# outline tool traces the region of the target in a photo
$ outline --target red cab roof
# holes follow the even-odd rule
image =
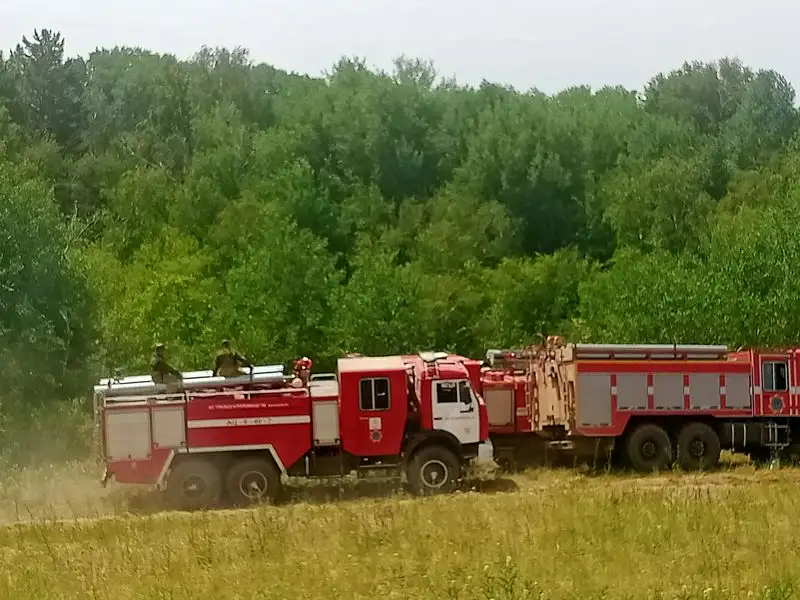
[[[388,356],[386,357],[362,357],[340,358],[338,361],[338,370],[340,374],[345,373],[358,372],[362,373],[396,371],[405,371],[406,367],[401,356]]]

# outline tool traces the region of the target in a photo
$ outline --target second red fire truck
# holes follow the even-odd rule
[[[664,470],[676,465],[685,470],[711,469],[718,465],[722,448],[744,453],[759,461],[777,457],[800,457],[800,349],[728,351],[725,346],[679,345],[566,344],[562,338],[553,336],[542,345],[516,350],[494,350],[487,353],[487,364],[482,371],[480,390],[487,406],[491,441],[496,462],[512,467],[541,463],[548,453],[599,459],[611,458],[641,472]]]

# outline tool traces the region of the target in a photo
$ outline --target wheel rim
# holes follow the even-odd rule
[[[201,497],[205,494],[207,487],[206,481],[202,476],[195,474],[190,474],[183,479],[181,488],[185,497],[192,499],[195,499]]]
[[[251,500],[256,500],[260,499],[266,494],[268,487],[268,481],[266,476],[262,473],[258,471],[248,471],[241,476],[239,482],[239,489],[243,496]]]
[[[690,455],[694,458],[698,459],[704,457],[706,453],[706,445],[704,441],[699,438],[694,438],[690,443],[688,448]]]
[[[449,478],[449,470],[445,463],[437,459],[427,461],[423,464],[420,473],[422,482],[426,487],[434,489],[440,488],[446,484]]]
[[[653,460],[657,458],[658,448],[658,444],[654,440],[648,439],[643,442],[641,446],[641,454],[644,459],[649,460]]]

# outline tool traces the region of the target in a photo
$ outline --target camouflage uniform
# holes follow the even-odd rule
[[[155,354],[153,362],[151,365],[151,374],[153,381],[157,384],[173,384],[183,379],[181,372],[171,366],[167,363],[164,355],[165,349],[164,344],[158,344],[155,349]]]
[[[215,366],[213,372],[214,376],[220,375],[224,377],[234,377],[242,375],[238,367],[243,366],[253,369],[253,365],[243,356],[231,348],[229,342],[225,340],[222,348],[218,353],[216,357]]]

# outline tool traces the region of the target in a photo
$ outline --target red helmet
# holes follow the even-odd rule
[[[313,363],[308,357],[303,357],[295,361],[295,367],[298,369],[305,369],[310,370]]]

